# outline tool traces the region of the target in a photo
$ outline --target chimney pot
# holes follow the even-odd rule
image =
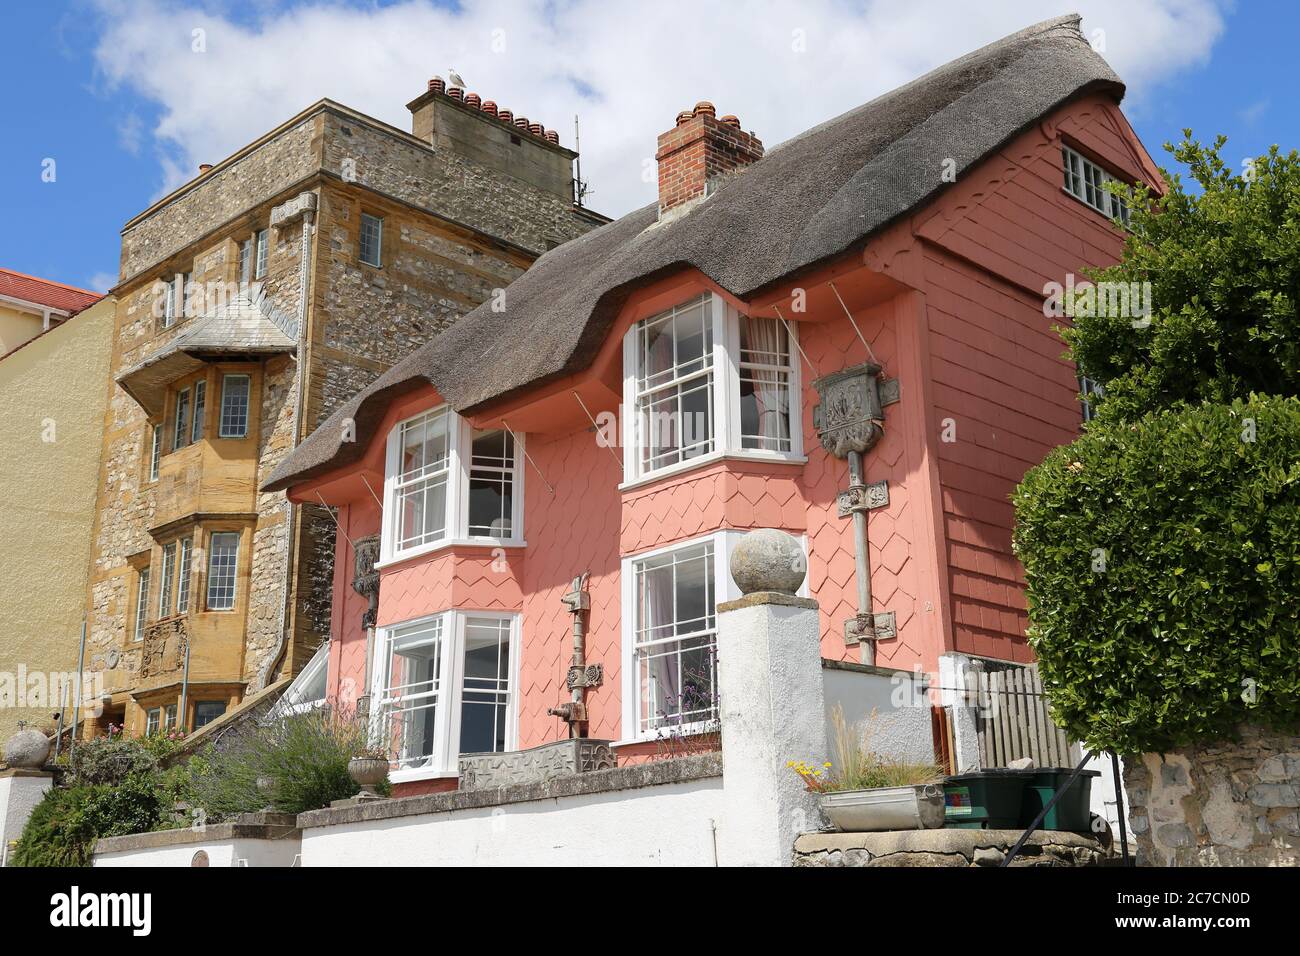
[[[212,164],[200,164],[198,168],[199,175],[203,175],[210,171],[213,167]]]
[[[546,140],[550,143],[557,145],[559,144],[559,134],[554,130],[546,130],[545,135]]]
[[[429,89],[438,93],[444,93],[446,88],[445,81],[439,77],[435,77],[429,80],[428,87]]]
[[[447,90],[447,95],[457,100],[463,100],[464,92],[462,88],[456,87],[452,87]]]
[[[513,115],[512,110],[504,109],[499,110],[497,115],[500,120],[508,124],[513,124]]]
[[[707,101],[700,101],[694,106],[693,115],[701,115],[716,116],[716,111],[714,105]]]
[[[676,125],[680,126],[689,121],[693,118],[693,113],[689,111],[681,111],[676,118]]]
[[[481,97],[476,93],[468,93],[465,97],[465,101],[466,105],[476,109],[481,108]]]
[[[531,123],[529,129],[533,136],[544,137],[545,130],[543,124],[537,123]]]
[[[740,129],[740,123],[738,119],[735,115],[728,114],[720,118],[721,123],[729,127],[736,129]]]
[[[525,131],[529,130],[529,120],[523,116],[515,118],[514,123],[515,127]]]
[[[498,116],[497,104],[494,102],[496,101],[486,100],[481,103],[481,110],[493,116]]]

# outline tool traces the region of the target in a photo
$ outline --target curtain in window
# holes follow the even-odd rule
[[[756,430],[752,434],[746,433],[743,438],[758,440],[741,442],[747,447],[756,447],[779,451],[791,448],[789,373],[781,371],[779,367],[787,365],[789,359],[785,328],[777,319],[742,316],[740,320],[740,340],[742,377],[751,383],[757,414]]]

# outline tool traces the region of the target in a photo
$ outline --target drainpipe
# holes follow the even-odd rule
[[[854,529],[856,586],[859,621],[871,620],[873,614],[870,569],[868,529],[868,515],[865,509],[855,508],[852,514]],[[850,489],[865,489],[863,454],[853,449],[847,456],[850,480]],[[869,665],[875,665],[875,630],[874,621],[863,629],[863,634],[870,638],[861,641],[861,663]]]
[[[300,256],[298,327],[298,337],[295,359],[296,400],[293,412],[290,453],[299,443],[306,389],[306,379],[304,367],[306,345],[311,236],[315,195],[311,193],[303,193],[286,205],[291,206],[303,203]],[[259,689],[268,686],[282,662],[288,647],[287,629],[289,624],[290,605],[293,596],[292,577],[294,566],[293,555],[297,509],[286,493],[284,504],[286,536],[282,576],[284,595],[279,614],[279,642],[274,653],[263,668],[259,676]]]

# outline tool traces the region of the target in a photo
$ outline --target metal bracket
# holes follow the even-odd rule
[[[860,614],[844,622],[844,637],[845,645],[850,647],[865,641],[891,640],[897,637],[897,629],[895,612],[887,611],[870,615]]]
[[[863,486],[855,485],[837,494],[837,513],[840,518],[850,517],[856,512],[865,512],[889,505],[888,481],[881,480]]]
[[[593,688],[598,687],[603,683],[603,664],[597,663],[585,667],[571,666],[568,670],[566,677],[566,686],[571,691],[579,687]]]
[[[878,391],[880,404],[884,406],[896,403],[900,400],[900,384],[898,378],[892,378],[879,381],[878,386]]]

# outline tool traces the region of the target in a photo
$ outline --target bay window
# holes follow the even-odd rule
[[[379,702],[374,730],[378,742],[387,747],[394,765],[393,781],[455,773],[460,754],[504,751],[516,745],[516,698],[518,653],[517,616],[473,611],[446,611],[424,619],[381,629],[376,646],[374,698]]]
[[[392,560],[453,542],[520,543],[522,527],[522,440],[506,430],[476,430],[446,405],[397,424],[389,435],[385,488],[385,526],[381,541],[381,560]]]
[[[143,640],[145,628],[148,620],[148,605],[151,573],[149,565],[145,565],[137,571],[135,617],[131,640],[138,642]]]
[[[721,456],[802,461],[802,436],[799,418],[799,367],[793,356],[797,352],[796,333],[778,318],[741,316],[718,296],[706,293],[635,324],[624,339],[624,405],[628,411],[624,458],[626,482],[679,470]]]
[[[174,540],[164,546],[162,552],[162,562],[159,596],[158,619],[169,617],[172,612],[172,602],[176,568],[177,544]]]
[[[724,529],[708,535],[621,559],[622,656],[622,736],[625,742],[651,740],[671,734],[687,735],[716,730],[719,715],[716,604],[742,596],[729,571],[731,554],[746,532],[740,529]],[[798,593],[807,597],[808,586],[805,580]],[[806,556],[807,541],[801,543]]]

